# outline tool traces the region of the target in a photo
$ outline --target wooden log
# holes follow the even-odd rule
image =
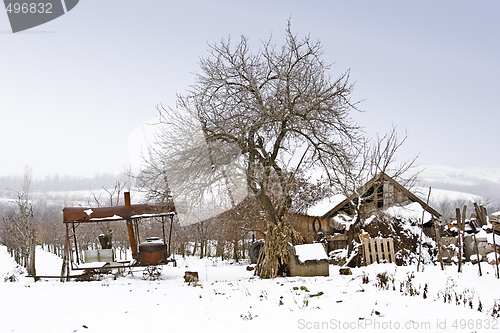
[[[476,203],[478,202],[474,202],[474,206],[476,215],[476,219],[478,220],[480,226],[486,225],[487,223],[484,213],[483,209],[480,208],[485,206],[481,206],[481,207]]]
[[[487,223],[487,214],[488,216],[487,212],[486,207],[485,208],[482,204],[480,207],[483,219],[485,226]]]
[[[189,283],[193,282],[194,283],[198,282],[199,281],[198,272],[192,271],[186,271],[184,277],[184,282]]]
[[[342,275],[352,275],[352,272],[350,268],[348,267],[343,267],[339,269],[339,274]]]
[[[37,281],[40,279],[59,279],[62,277],[59,275],[27,275],[26,277],[30,278],[34,278],[36,282]],[[82,276],[80,275],[70,275],[69,278],[76,278]]]

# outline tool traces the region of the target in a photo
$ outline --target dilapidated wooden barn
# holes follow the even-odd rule
[[[363,219],[367,218],[378,210],[382,210],[397,205],[404,206],[413,202],[417,202],[428,212],[434,217],[438,218],[442,215],[418,197],[385,173],[381,172],[370,180],[360,189],[355,193],[338,204],[320,218],[323,220],[331,219],[339,214],[344,214],[352,217],[355,213],[355,205],[358,205],[358,201],[362,200],[359,211],[360,217]]]
[[[430,237],[434,233],[432,220],[441,218],[441,214],[409,190],[385,173],[381,172],[374,177],[350,196],[341,201],[321,216],[296,215],[290,216],[290,220],[306,239],[311,242],[315,235],[318,231],[322,231],[326,235],[344,233],[349,224],[353,222],[354,216],[359,213],[359,219],[365,219],[378,212],[394,206],[405,206],[412,203],[417,203],[432,217],[428,221],[424,221],[424,230]],[[359,212],[355,210],[359,203]]]

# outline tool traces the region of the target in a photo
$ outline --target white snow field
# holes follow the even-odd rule
[[[178,258],[178,267],[165,266],[160,281],[143,281],[141,272],[114,280],[111,275],[100,281],[60,283],[57,279],[35,281],[21,274],[16,282],[3,281],[17,267],[4,246],[0,246],[0,314],[0,332],[52,333],[91,332],[311,332],[322,331],[355,332],[498,332],[500,325],[498,318],[490,316],[496,299],[500,299],[499,281],[495,278],[493,266],[482,263],[483,276],[479,277],[476,265],[466,264],[459,275],[456,266],[449,266],[442,272],[439,266],[424,266],[424,272],[416,272],[416,266],[396,266],[392,264],[378,264],[352,269],[353,275],[345,276],[339,275],[339,266],[330,265],[330,277],[294,277],[263,280],[253,277],[253,271],[246,271],[247,264],[233,264],[216,259]],[[38,248],[36,260],[37,274],[58,275],[62,260]],[[198,271],[200,280],[198,285],[188,285],[183,278],[185,271]],[[384,272],[387,279],[387,290],[376,285],[384,284]],[[477,311],[480,301],[482,305],[482,312]]]

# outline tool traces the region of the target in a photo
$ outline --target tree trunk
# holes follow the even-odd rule
[[[204,252],[205,246],[205,242],[203,238],[200,238],[199,248],[200,252],[200,259],[203,259],[204,255],[205,256]]]
[[[220,238],[217,242],[216,249],[216,257],[223,257],[224,247],[225,241],[221,239]]]
[[[239,261],[238,248],[238,239],[236,239],[233,243],[233,259],[237,262]]]
[[[29,242],[29,246],[28,265],[27,270],[29,275],[34,276],[36,275],[35,262],[36,241],[35,237],[35,233],[33,230],[30,234]]]

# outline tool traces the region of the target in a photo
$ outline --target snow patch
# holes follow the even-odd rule
[[[414,220],[418,220],[422,218],[422,213],[424,210],[419,203],[415,202],[405,206],[394,206],[389,208],[384,211],[390,216],[402,219]],[[432,215],[425,210],[424,217],[424,223],[432,219]]]

